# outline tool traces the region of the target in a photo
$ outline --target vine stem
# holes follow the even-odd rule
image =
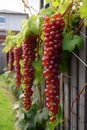
[[[62,17],[67,13],[72,6],[73,4],[73,2],[71,2],[68,6],[66,10],[62,15]]]
[[[43,104],[42,101],[42,92],[41,87],[38,83],[38,88],[40,99],[39,98],[40,102],[39,100],[40,104],[40,109],[42,113]]]
[[[49,0],[50,6],[51,8],[52,6],[52,0]]]
[[[22,0],[23,5],[24,3],[24,8],[25,14],[26,12],[25,8],[28,8],[30,12],[31,15],[32,13],[29,6],[27,5],[29,4],[24,1],[26,0]]]
[[[79,57],[73,52],[71,53],[83,64],[86,68],[87,66],[87,64]]]
[[[84,24],[84,20],[82,19],[79,24],[77,28],[76,32],[74,32],[74,34],[78,34],[83,26]]]
[[[69,122],[69,118],[70,119],[73,108],[73,107],[75,103],[80,97],[80,96],[84,90],[87,86],[87,83],[85,83],[81,90],[76,97],[72,102],[72,104],[70,108],[70,111],[68,116],[64,121],[64,126],[67,122],[68,120]]]
[[[27,10],[28,8],[31,14],[32,14],[30,7],[31,8],[36,12],[39,12],[32,7],[33,6],[27,5],[29,4],[24,1],[26,0],[22,0],[22,2],[24,5],[25,8],[26,6]]]

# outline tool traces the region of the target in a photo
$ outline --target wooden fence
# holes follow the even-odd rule
[[[61,82],[60,93],[61,104],[63,112],[63,117],[65,122],[61,125],[56,128],[56,130],[87,130],[87,90],[86,86],[84,90],[79,97],[79,93],[83,90],[85,83],[86,85],[87,79],[87,64],[86,66],[87,60],[87,28],[85,27],[83,27],[80,33],[84,40],[84,44],[83,48],[79,51],[74,52],[70,60],[69,72],[67,74],[61,75],[60,82]]]
[[[5,55],[2,51],[4,46],[3,44],[0,44],[0,73],[1,75],[4,71],[5,65]]]

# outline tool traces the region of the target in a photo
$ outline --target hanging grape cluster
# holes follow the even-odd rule
[[[5,53],[6,64],[6,68],[8,68],[9,60],[9,51]]]
[[[29,38],[25,39],[22,46],[23,48],[23,62],[24,74],[23,72],[24,79],[23,83],[25,84],[24,94],[23,107],[26,109],[24,110],[29,110],[29,109],[31,105],[31,96],[33,92],[32,89],[33,82],[34,76],[34,69],[32,65],[32,61],[35,60],[35,49],[37,45],[37,36],[29,36]]]
[[[53,14],[51,18],[47,17],[44,18],[43,32],[44,38],[44,52],[42,60],[42,64],[44,68],[44,70],[43,74],[45,78],[46,86],[45,92],[46,98],[46,107],[49,109],[50,113],[49,111],[50,117],[50,121],[54,121],[56,117],[56,115],[58,112],[59,96],[59,77],[58,79],[59,71],[59,65],[61,61],[62,44],[62,34],[64,26],[64,22],[62,18],[61,19],[61,14],[57,13],[55,14]]]
[[[20,61],[22,58],[22,47],[15,47],[14,49],[14,53],[15,67],[15,77],[16,87],[18,90],[21,84],[21,80],[22,76],[20,69],[21,71]]]
[[[13,72],[14,70],[14,56],[13,47],[9,52],[9,61],[10,71]]]

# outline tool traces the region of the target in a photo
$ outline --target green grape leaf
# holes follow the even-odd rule
[[[80,14],[81,18],[87,17],[87,1],[83,1],[82,6],[80,8]]]
[[[29,18],[28,22],[28,26],[29,32],[31,34],[38,34],[39,33],[39,29],[40,21],[38,15],[33,15]]]
[[[30,33],[29,30],[28,26],[26,26],[23,33],[24,33],[23,37],[24,39],[28,38]]]
[[[61,1],[59,0],[52,0],[52,5],[55,7],[57,7],[59,2]]]
[[[46,5],[48,2],[49,4],[49,0],[45,0]]]
[[[58,112],[56,120],[54,122],[50,122],[49,119],[46,124],[46,130],[54,130],[55,128],[58,124],[63,122],[62,116],[62,112],[61,105],[58,105]]]
[[[57,119],[53,122],[51,122],[48,120],[46,124],[46,130],[54,130],[55,128],[58,124],[63,122],[63,120],[61,119]]]
[[[59,69],[61,73],[63,73],[68,71],[69,65],[68,67],[69,63],[70,53],[67,51],[62,51],[62,60],[59,66]]]
[[[77,45],[78,49],[82,49],[80,48],[82,47],[84,42],[82,38],[78,35],[74,35],[73,38],[73,45],[74,43],[76,47]]]
[[[73,15],[71,19],[71,24],[73,27],[77,27],[79,22],[81,18],[77,15]]]
[[[85,19],[84,20],[84,24],[87,25],[87,1],[85,0],[83,0],[82,6],[80,6],[80,14],[81,18]]]
[[[62,5],[60,2],[62,1],[58,2],[60,3],[58,8],[58,12],[62,12],[60,13],[63,14],[67,8],[70,3],[70,1],[65,1]]]
[[[62,113],[63,115],[62,110],[60,103],[58,106],[58,110],[57,119],[60,119],[58,120],[62,119]]]
[[[33,118],[36,116],[38,108],[38,107],[36,103],[35,103],[31,105],[31,107],[28,112],[25,112],[27,119],[32,120],[33,122]]]
[[[81,48],[83,44],[83,40],[80,36],[76,35],[75,35],[71,38],[70,34],[69,33],[65,33],[64,36],[62,47],[64,51],[65,50],[71,52],[76,48],[74,47],[78,47],[79,50]]]
[[[43,70],[41,60],[36,60],[38,61],[33,61],[33,63],[32,64],[35,70],[34,77],[35,77],[34,82],[34,84],[38,84],[41,83],[42,79],[43,81],[43,75],[42,74]]]
[[[64,37],[62,43],[63,43],[62,46],[63,50],[68,50],[66,51],[72,52],[73,51],[75,46],[73,46],[75,45],[71,43],[71,38],[70,34],[66,33],[65,35],[64,33]]]
[[[8,35],[5,40],[5,47],[3,48],[3,52],[8,52],[10,49],[16,45],[16,40],[14,35]]]
[[[61,2],[61,0],[52,0],[51,3],[52,1],[52,6],[53,6],[57,7],[59,2]],[[50,0],[45,0],[46,5],[48,3],[50,3]]]
[[[51,17],[51,15],[55,12],[54,8],[50,7],[46,9],[41,9],[40,12],[41,17],[42,17],[46,16]]]
[[[37,123],[42,125],[43,120],[46,121],[44,120],[48,120],[48,109],[47,108],[43,108],[41,113],[41,110],[38,110],[36,115],[35,118],[34,123],[36,124]]]

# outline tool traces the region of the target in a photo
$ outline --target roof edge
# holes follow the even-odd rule
[[[0,9],[0,13],[7,14],[15,14],[18,15],[16,14],[20,15],[18,14],[23,15],[29,15],[26,13],[17,11],[5,9]]]

